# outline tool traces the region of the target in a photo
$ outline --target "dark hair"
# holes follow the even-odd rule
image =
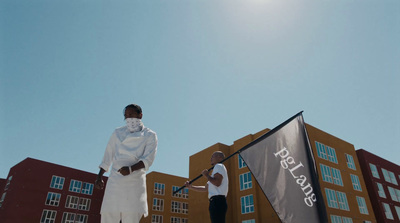
[[[125,114],[126,109],[130,108],[135,110],[137,114],[142,114],[142,110],[140,106],[136,104],[130,104],[126,106],[123,111],[123,114]]]

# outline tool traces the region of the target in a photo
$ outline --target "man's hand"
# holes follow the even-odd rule
[[[191,187],[192,189],[192,186],[189,181],[186,181],[185,184],[186,187],[190,189]]]
[[[97,178],[95,182],[95,188],[98,189],[103,189],[104,187],[104,182],[101,178]]]
[[[209,171],[206,169],[202,171],[202,175],[208,179],[209,175]]]
[[[124,176],[126,176],[130,174],[131,172],[130,167],[128,166],[126,166],[121,168],[117,171],[120,173]]]

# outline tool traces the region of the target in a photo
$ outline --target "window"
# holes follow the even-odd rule
[[[4,192],[1,197],[0,200],[0,207],[1,207],[4,201],[6,196],[6,192]]]
[[[343,182],[341,176],[340,170],[337,169],[332,167],[331,170],[332,168],[332,173],[334,184],[338,185],[343,186]]]
[[[69,191],[73,192],[80,193],[81,189],[82,183],[81,181],[73,180],[71,180],[70,184]]]
[[[78,214],[77,213],[75,222],[78,223],[87,223],[88,219],[88,215]]]
[[[59,206],[60,198],[61,198],[61,194],[56,193],[48,192],[45,204],[51,206]]]
[[[189,191],[189,189],[187,188],[185,188],[181,191],[183,191],[182,196],[183,194],[183,198],[188,199]]]
[[[249,220],[243,220],[242,223],[255,223],[255,219],[251,219]]]
[[[362,191],[361,186],[359,179],[360,178],[356,175],[350,174],[353,187],[353,189],[358,191]]]
[[[396,213],[398,217],[399,220],[400,218],[400,207],[396,206],[395,207]]]
[[[180,219],[181,221],[181,219],[177,217],[171,217],[171,223],[181,223]]]
[[[369,165],[371,170],[372,176],[376,178],[380,179],[380,177],[376,166],[375,165],[370,163]]]
[[[331,222],[334,223],[353,223],[352,219],[347,217],[343,217],[335,215],[331,215]]]
[[[63,188],[65,178],[64,177],[54,176],[53,174],[50,186],[52,188],[58,189],[62,190]]]
[[[181,223],[188,223],[188,219],[186,218],[181,218]]]
[[[336,154],[335,149],[328,146],[326,146],[328,156],[328,160],[332,162],[337,164],[338,163]]]
[[[341,175],[340,170],[337,169],[332,167],[327,166],[323,164],[320,164],[320,165],[322,176],[323,181],[336,184],[342,186],[343,186],[343,183]]]
[[[56,216],[57,212],[56,211],[48,210],[43,210],[41,220],[40,222],[43,223],[55,223]]]
[[[356,170],[354,161],[352,156],[348,154],[345,154],[347,164],[348,168],[355,170]]]
[[[396,189],[395,188],[396,195],[399,202],[400,202],[400,190]]]
[[[152,219],[151,223],[163,223],[163,216],[161,215],[152,215]]]
[[[182,202],[181,204],[182,210],[181,208],[181,213],[186,214],[188,214],[188,203],[186,203]]]
[[[245,196],[241,197],[241,213],[243,214],[250,213],[254,212],[254,206],[253,195],[247,195],[249,196]]]
[[[389,204],[382,202],[383,205],[386,218],[389,219],[393,220],[394,219],[390,208]]]
[[[7,190],[9,187],[13,176],[10,176],[8,179],[6,184],[4,190]]]
[[[244,168],[242,167],[247,167],[246,163],[244,161],[240,155],[238,156],[239,158],[238,157],[239,164],[238,162],[239,169]]]
[[[391,181],[393,184],[398,185],[396,178],[393,172],[389,171],[388,171]]]
[[[154,194],[163,195],[165,194],[165,184],[157,183],[157,181],[154,185]]]
[[[385,192],[383,187],[382,184],[377,182],[378,192],[379,196],[383,198],[386,198]]]
[[[340,216],[334,215],[330,215],[331,217],[331,222],[334,223],[342,223],[342,220]]]
[[[325,188],[326,198],[327,196],[327,202],[329,207],[338,209],[339,208],[337,200],[335,191],[327,188]]]
[[[79,203],[79,205],[78,209],[80,210],[89,211],[90,209],[91,200],[86,198],[80,198]]]
[[[322,158],[323,159],[327,159],[325,160],[329,159],[327,157],[326,148],[325,150],[325,145],[322,144],[316,141],[317,153],[318,157]]]
[[[153,206],[152,210],[161,211],[165,210],[164,209],[164,200],[162,199],[154,198],[153,201]]]
[[[363,197],[360,197],[356,196],[357,201],[360,213],[363,214],[364,214],[368,215],[368,211],[365,200]]]
[[[384,176],[385,181],[390,182],[391,182],[391,179],[387,170],[383,168],[381,168],[382,172]]]
[[[174,213],[182,213],[180,212],[181,210],[181,203],[176,201],[172,201],[171,204],[171,212]]]
[[[346,194],[343,192],[337,191],[327,188],[325,188],[325,191],[327,199],[328,206],[332,208],[345,210],[349,211],[349,207]]]
[[[78,208],[79,198],[80,197],[76,197],[74,196],[68,195],[67,198],[65,207],[67,208],[76,209]]]
[[[171,212],[173,213],[177,213],[188,214],[188,203],[181,202],[175,201],[171,201]]]
[[[245,173],[244,173],[239,176],[240,184],[240,189],[241,191],[244,190],[251,188],[252,188],[252,184],[251,173],[249,172]]]
[[[93,186],[93,184],[84,182],[83,184],[81,193],[83,194],[92,195],[93,191],[94,184]]]
[[[182,197],[182,190],[181,190],[178,192],[174,194],[174,191],[176,191],[181,187],[176,186],[172,186],[172,196],[175,197],[180,197],[178,198]]]
[[[345,193],[344,192],[336,191],[339,204],[340,209],[349,211],[349,208],[347,198]]]
[[[188,199],[189,190],[188,188],[184,188],[182,189],[178,192],[174,194],[173,192],[178,190],[181,187],[176,186],[172,186],[172,196],[175,197],[183,198]]]
[[[389,193],[393,201],[400,201],[398,199],[394,188],[388,186]]]
[[[331,183],[333,183],[332,176],[331,177],[330,167],[327,166],[323,164],[320,164],[320,165],[322,176],[323,181]]]
[[[64,211],[61,223],[75,223],[75,213],[71,213],[65,212]]]
[[[342,219],[343,223],[353,223],[352,218],[346,217],[342,217]]]
[[[325,145],[321,143],[316,141],[317,155],[321,158],[337,164],[338,163],[335,149],[331,147]]]

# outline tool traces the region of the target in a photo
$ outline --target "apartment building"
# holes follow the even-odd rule
[[[10,169],[9,173],[4,186],[0,188],[1,197],[0,200],[0,218],[2,223],[31,222],[60,222],[64,223],[77,222],[81,223],[94,222],[100,222],[100,209],[104,191],[94,189],[94,183],[97,175],[90,173],[67,167],[34,159],[27,158]]]
[[[172,193],[177,190],[189,179],[185,178],[153,171],[146,175],[147,180],[146,182],[149,213],[148,217],[141,219],[140,223],[152,223],[156,222],[173,223],[188,223],[189,204],[188,203],[189,195],[187,187],[175,194]]]
[[[328,216],[331,223],[368,223],[377,222],[374,213],[360,166],[355,149],[353,145],[345,141],[316,128],[310,125],[305,125],[309,135],[309,140],[313,150],[319,176],[321,189],[324,197]]]
[[[361,169],[363,173],[370,199],[373,204],[373,208],[376,218],[379,223],[400,223],[400,188],[399,184],[400,180],[400,166],[362,149],[356,150]]]

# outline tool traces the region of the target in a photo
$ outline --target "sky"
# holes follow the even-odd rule
[[[189,156],[219,142],[230,146],[241,137],[258,132],[266,128],[273,128],[302,110],[305,122],[354,145],[355,149],[362,148],[394,163],[400,164],[400,30],[400,0],[228,0],[120,0],[116,1],[96,0],[0,0],[0,178],[7,178],[10,168],[29,157],[97,174],[107,143],[114,129],[124,125],[123,108],[130,103],[139,104],[143,110],[143,123],[158,134],[158,149],[157,156],[150,170],[188,178]]]

